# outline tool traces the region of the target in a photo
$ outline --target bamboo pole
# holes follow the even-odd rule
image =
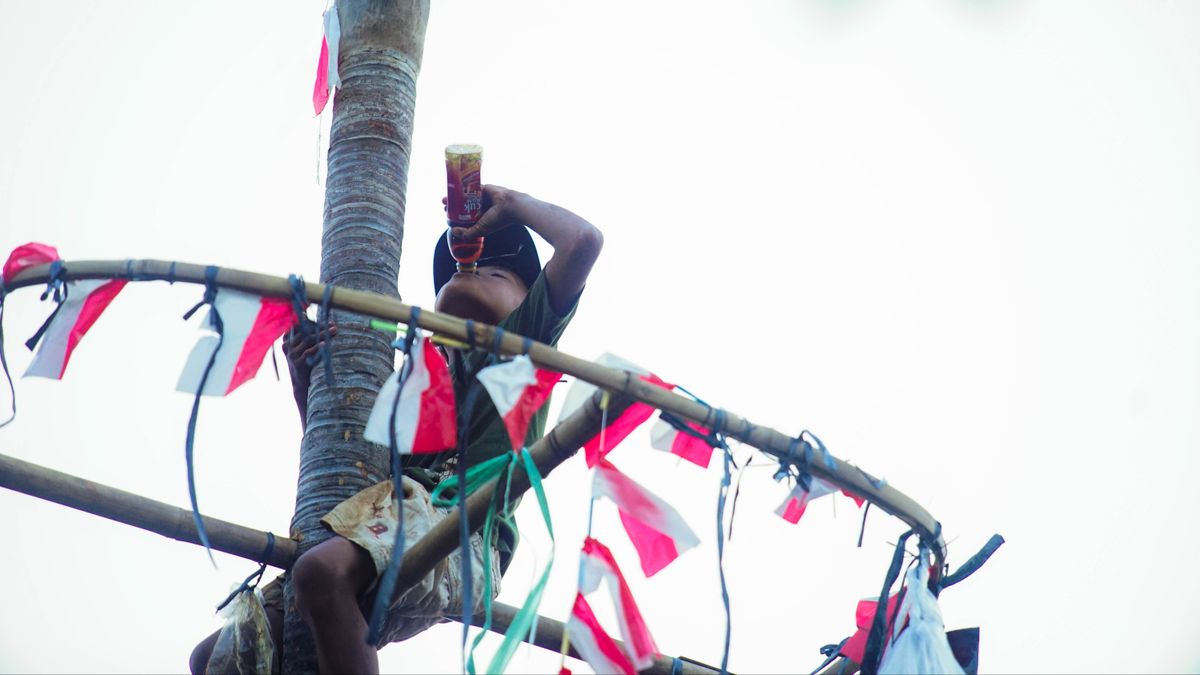
[[[527,353],[539,367],[568,374],[615,393],[620,393],[698,423],[780,459],[787,457],[793,438],[723,410],[715,409],[648,383],[626,371],[610,368],[563,353],[545,344],[534,342]],[[862,497],[912,527],[924,541],[931,542],[936,564],[930,581],[936,580],[944,568],[946,551],[940,525],[920,504],[888,484],[877,488],[870,476],[854,465],[838,459],[832,468],[827,467],[825,453],[816,447],[808,471]],[[78,261],[65,263],[63,277],[68,280],[123,278],[204,283],[206,266],[154,260]],[[409,322],[412,306],[379,294],[335,287],[330,299],[334,308],[401,323]],[[292,289],[286,278],[239,270],[220,268],[214,280],[220,286],[268,296],[291,298]],[[462,341],[468,339],[465,320],[428,310],[420,311],[418,326]],[[474,332],[478,345],[498,344],[501,354],[523,354],[524,338],[508,332],[495,342],[495,327],[476,323]],[[43,265],[21,271],[6,286],[10,290],[47,282],[50,265]],[[320,303],[325,289],[324,284],[306,283],[308,302]]]
[[[118,489],[0,454],[0,486],[143,529],[177,540],[200,545],[200,541],[190,511]],[[283,569],[290,568],[296,556],[297,544],[290,538],[276,537],[269,557],[264,561],[268,538],[267,533],[211,517],[203,517],[213,549]],[[578,451],[579,447],[598,432],[602,418],[598,392],[590,402],[537,442],[529,451],[540,473],[547,474]],[[397,586],[398,595],[424,577],[435,565],[458,547],[457,509],[450,513],[406,552]],[[538,629],[529,643],[553,651],[560,649],[565,629],[564,623],[545,617],[538,617]],[[481,527],[498,481],[493,479],[468,498],[468,516],[473,533]],[[659,655],[646,673],[683,673],[689,675],[707,675],[717,670],[686,659],[677,660]],[[503,634],[511,624],[518,610],[503,603],[494,603],[490,630]],[[509,499],[513,501],[529,488],[528,476],[521,469],[513,474]],[[609,401],[609,413],[619,415],[629,401]],[[473,624],[482,627],[484,616],[473,617]],[[578,654],[572,649],[569,654],[578,659]]]

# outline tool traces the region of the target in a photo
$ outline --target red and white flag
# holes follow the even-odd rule
[[[30,242],[14,249],[10,254],[3,267],[2,276],[3,281],[7,283],[18,273],[27,268],[50,263],[61,259],[55,247],[34,242]]]
[[[708,468],[714,448],[706,441],[690,434],[680,431],[660,418],[651,429],[651,447],[674,454],[703,468]],[[705,436],[709,435],[709,430],[698,424],[689,420],[685,422],[688,427]]]
[[[638,554],[644,574],[648,577],[659,571],[687,550],[699,545],[699,540],[683,518],[674,508],[622,473],[608,461],[601,459],[596,467],[593,485],[593,495],[597,497],[607,497],[617,505],[622,522]]]
[[[571,645],[584,661],[588,663],[596,673],[602,674],[617,673],[633,675],[637,672],[632,662],[600,625],[592,610],[581,593],[577,593],[572,611],[566,627]]]
[[[290,300],[263,297],[229,289],[218,289],[207,317],[201,325],[203,329],[215,330],[213,308],[219,315],[223,326],[222,339],[215,335],[202,337],[190,353],[177,385],[177,391],[195,393],[211,358],[216,349],[216,356],[201,393],[210,396],[224,396],[255,376],[268,350],[297,320]]]
[[[364,434],[366,440],[385,446],[390,446],[389,425],[395,408],[395,423],[394,430],[398,452],[405,454],[437,453],[455,447],[457,442],[457,430],[454,392],[446,361],[434,345],[422,335],[418,335],[411,349],[411,369],[400,390],[399,377],[405,368],[388,378],[378,395],[368,420]],[[400,399],[397,408],[396,397],[399,389]]]
[[[632,595],[630,589],[609,549],[589,536],[584,542],[581,558],[580,593],[588,594],[597,590],[601,582],[607,580],[610,594],[617,612],[619,627],[626,650],[637,669],[646,669],[652,665],[658,650]]]
[[[584,455],[588,467],[592,467],[638,427],[653,415],[655,408],[640,402],[634,402],[618,417],[609,419],[605,429],[584,444]],[[607,367],[629,371],[645,381],[669,389],[674,387],[644,368],[606,352],[596,359],[595,363]],[[594,385],[577,378],[569,389],[558,419],[560,423],[585,403],[597,389]]]
[[[550,396],[553,386],[562,378],[560,373],[536,368],[528,356],[521,355],[507,362],[483,368],[476,376],[490,396],[506,427],[514,450],[519,451],[525,444],[526,434],[531,418]]]
[[[37,353],[25,373],[25,377],[34,376],[61,379],[73,352],[82,338],[126,284],[126,279],[112,280],[86,280],[66,282],[67,294],[40,339]]]
[[[313,93],[313,103],[315,114],[320,115],[331,96],[333,89],[342,87],[338,69],[338,59],[340,43],[340,26],[336,4],[332,4],[323,14],[323,36]]]
[[[815,499],[837,492],[838,488],[831,484],[815,477],[809,477],[809,488],[806,490],[800,480],[796,483],[783,502],[775,511],[776,515],[795,525],[803,515],[809,502]]]

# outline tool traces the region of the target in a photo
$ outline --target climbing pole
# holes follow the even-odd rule
[[[274,335],[262,353],[309,303],[319,305],[325,317],[332,308],[362,316],[381,329],[408,325],[406,351],[420,328],[430,332],[434,341],[463,348],[485,349],[499,357],[525,357],[540,370],[570,375],[599,389],[586,403],[523,454],[519,447],[496,473],[478,479],[461,512],[455,511],[418,542],[408,544],[391,578],[396,598],[460,545],[462,533],[488,527],[494,513],[505,510],[532,487],[540,498],[540,480],[583,446],[589,466],[595,467],[597,490],[626,511],[621,495],[643,489],[622,476],[603,455],[656,409],[679,443],[719,452],[725,468],[718,509],[718,551],[723,547],[725,502],[730,477],[729,439],[754,448],[780,462],[777,476],[797,483],[779,514],[795,523],[808,500],[838,490],[903,521],[910,529],[897,546],[879,598],[888,611],[859,604],[859,633],[827,649],[826,672],[876,671],[889,655],[903,653],[919,633],[920,604],[977,569],[1003,541],[998,536],[952,574],[949,570],[941,524],[921,506],[893,486],[834,455],[810,432],[790,436],[708,403],[654,376],[584,360],[496,327],[420,309],[378,294],[232,269],[158,260],[62,261],[51,247],[21,247],[8,259],[0,286],[0,359],[8,376],[2,341],[3,298],[20,287],[42,286],[57,300],[54,312],[31,342],[56,340],[55,331],[71,335],[64,348],[42,347],[34,366],[60,378],[73,347],[127,282],[163,281],[203,284],[217,343],[192,367],[197,398],[215,386],[223,395],[254,375],[263,357],[259,354],[250,372],[225,373],[216,361],[228,324],[236,324],[239,310],[220,290],[238,291],[237,300],[256,304],[257,317],[274,317]],[[193,487],[191,512],[10,458],[0,457],[0,485],[172,537],[285,569],[295,560],[294,541],[200,515]],[[536,634],[516,629],[516,636],[547,648],[584,656],[593,666],[647,672],[725,672],[725,662],[716,668],[680,658],[663,658],[644,631],[639,614],[622,618],[623,644],[600,633],[583,595],[599,581],[582,590],[567,626],[540,617]],[[623,578],[605,547],[589,537],[581,556],[581,579],[605,578],[626,591]],[[464,615],[463,620],[501,632],[536,617],[536,601],[519,610],[494,603],[485,616]],[[912,567],[899,592],[894,593],[909,536],[916,538],[921,564]],[[642,558],[642,567],[648,576],[670,561]],[[194,406],[188,437],[189,462],[196,419]],[[584,639],[585,644],[569,644],[562,631]],[[472,485],[463,467],[458,485]],[[673,511],[664,504],[658,515],[667,520]],[[651,527],[670,534],[670,522]],[[725,655],[729,650],[727,613]]]

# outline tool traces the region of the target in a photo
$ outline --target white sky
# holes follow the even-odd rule
[[[947,0],[901,3],[842,0],[742,3],[502,3],[437,1],[432,13],[419,89],[400,290],[407,301],[430,306],[429,250],[442,227],[442,147],[453,142],[485,146],[484,178],[571,207],[605,231],[606,247],[561,349],[588,359],[611,350],[737,413],[790,434],[811,428],[829,447],[917,499],[943,522],[955,566],[998,531],[1009,541],[978,575],[942,595],[948,627],[981,626],[984,671],[1197,671],[1200,587],[1194,531],[1200,395],[1200,189],[1200,4],[1181,2]],[[160,258],[317,277],[323,189],[317,182],[319,124],[309,108],[323,1],[267,3],[3,2],[0,44],[8,85],[0,109],[0,250],[35,240],[57,245],[66,259]],[[193,644],[220,624],[212,608],[254,565],[222,554],[214,572],[202,549],[2,490],[5,547],[0,559],[0,672],[182,672]],[[201,296],[200,288],[151,283],[129,286],[76,351],[64,381],[18,380],[18,420],[0,432],[0,451],[174,504],[187,505],[183,445],[191,397],[173,389],[197,330],[179,316]],[[873,511],[862,550],[854,547],[859,517],[849,500],[817,502],[797,527],[770,513],[785,492],[763,467],[746,474],[727,563],[734,613],[734,672],[807,672],[822,659],[816,649],[851,633],[856,600],[877,594],[900,523]],[[705,543],[647,581],[610,506],[597,508],[597,533],[615,550],[663,652],[718,663],[723,629],[712,536],[719,462],[707,473],[650,450],[644,429],[613,454],[615,463],[681,509]],[[256,381],[200,409],[197,462],[200,507],[205,514],[285,534],[292,513],[300,432],[286,379],[275,383],[268,363]],[[559,560],[542,613],[562,619],[570,608],[588,479],[578,459],[549,481]],[[457,623],[381,652],[385,671],[455,671]],[[549,548],[529,499],[521,516],[527,540],[506,580],[502,600],[518,605]],[[6,348],[15,374],[30,360],[22,344],[50,310],[28,289],[9,298]],[[518,654],[510,670],[557,670],[557,657],[531,648]]]

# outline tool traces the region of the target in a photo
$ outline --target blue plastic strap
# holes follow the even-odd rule
[[[219,612],[238,596],[242,592],[251,590],[257,586],[265,572],[267,565],[274,548],[275,540],[273,533],[267,531],[267,543],[258,569],[250,574],[246,579],[217,606],[216,611]]]
[[[903,562],[906,542],[914,533],[912,529],[900,536],[897,542],[893,558],[889,567],[876,605],[876,609],[864,652],[863,662],[860,666],[862,675],[876,675],[881,658],[888,623],[887,616],[887,607],[890,599],[891,589],[899,573]]]
[[[198,506],[195,484],[194,458],[194,439],[200,401],[208,378],[224,341],[224,324],[215,305],[217,287],[215,282],[218,268],[214,266],[207,266],[205,273],[205,298],[185,314],[184,319],[188,318],[201,306],[205,304],[210,305],[209,321],[218,336],[218,342],[210,356],[199,382],[188,422],[185,446],[185,459],[187,471],[187,479],[193,519],[199,537],[214,567],[216,566],[207,533]]]
[[[333,384],[335,380],[329,343],[330,339],[328,331],[330,321],[332,293],[334,288],[333,283],[326,283],[324,289],[322,300],[319,308],[317,326],[318,334],[324,334],[325,338],[313,359],[323,361],[327,386]]]
[[[730,591],[725,583],[725,499],[730,491],[730,466],[733,461],[729,447],[722,447],[722,460],[724,460],[724,471],[721,475],[721,485],[716,495],[716,570],[720,574],[721,584],[721,603],[725,609],[725,647],[721,651],[721,675],[726,675],[730,661],[730,642],[733,632],[733,617],[730,611]],[[718,418],[720,419],[720,408],[718,408]]]
[[[398,520],[390,563],[381,578],[371,612],[366,640],[368,644],[375,645],[379,643],[399,574],[406,546],[404,520],[403,467],[395,432],[396,420],[402,392],[413,366],[411,352],[417,331],[416,325],[420,312],[418,307],[413,306],[402,348],[405,357],[398,379],[398,384],[389,419],[388,435],[394,498],[396,506]]]

